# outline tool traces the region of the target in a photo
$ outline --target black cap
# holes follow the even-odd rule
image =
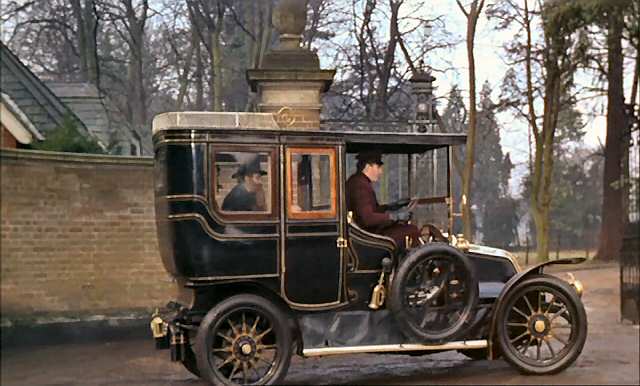
[[[236,178],[256,174],[265,175],[268,173],[262,169],[261,171],[259,157],[255,157],[250,161],[241,165],[236,172],[232,176],[232,178]]]
[[[358,153],[356,157],[359,161],[365,164],[374,164],[383,165],[382,156],[382,152],[378,150],[372,149],[370,150],[364,150]]]

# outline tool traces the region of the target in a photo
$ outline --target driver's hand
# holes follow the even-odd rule
[[[387,205],[387,209],[390,211],[395,211],[400,209],[403,207],[404,207],[410,203],[410,199],[401,199],[399,200],[394,202]]]
[[[411,213],[409,209],[407,208],[403,208],[398,210],[388,212],[389,214],[390,219],[394,221],[407,221],[411,218]]]

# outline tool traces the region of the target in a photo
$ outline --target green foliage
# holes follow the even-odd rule
[[[542,10],[542,17],[544,30],[546,36],[556,38],[564,37],[570,35],[577,30],[585,25],[587,21],[587,16],[581,0],[549,0],[544,3]]]
[[[46,139],[42,142],[36,143],[32,145],[33,149],[38,150],[80,153],[89,153],[104,154],[103,150],[96,141],[82,134],[78,131],[77,124],[70,115],[66,115],[62,124],[46,134]]]
[[[595,237],[600,225],[601,201],[602,201],[603,159],[593,154],[592,150],[581,145],[584,134],[584,126],[581,114],[575,106],[560,110],[556,132],[556,142],[554,146],[554,168],[552,180],[552,199],[550,212],[551,238],[552,246],[560,240],[561,248],[582,248]],[[531,188],[531,176],[526,176],[524,183],[525,188],[523,194],[525,200],[529,199]]]
[[[504,155],[500,141],[500,126],[495,115],[497,107],[491,99],[490,95],[492,91],[488,83],[485,83],[480,93],[480,108],[478,112],[478,128],[476,160],[472,190],[472,203],[476,208],[476,216],[480,215],[481,221],[480,230],[483,236],[483,244],[506,247],[516,239],[516,231],[518,220],[516,213],[516,201],[510,196],[509,187],[509,181],[513,166],[508,153]]]
[[[557,236],[552,239],[560,238],[564,247],[583,247],[586,240],[592,237],[598,229],[600,222],[600,212],[602,196],[602,186],[603,158],[593,156],[592,151],[579,146],[584,136],[584,125],[581,113],[573,106],[563,109],[559,113],[556,131],[555,158],[553,180],[553,198],[550,215],[552,232]]]
[[[513,166],[508,153],[504,155],[500,141],[500,134],[501,128],[495,115],[499,106],[492,101],[490,96],[492,91],[489,85],[486,81],[481,91],[477,120],[476,159],[475,163],[471,202],[473,206],[472,217],[472,228],[479,230],[482,235],[482,243],[498,247],[507,247],[516,240],[516,231],[518,222],[517,211],[517,201],[511,197],[508,184]],[[467,127],[467,114],[462,95],[455,85],[451,90],[442,117],[443,124],[448,132],[465,132]],[[461,170],[454,169],[453,180],[453,190],[454,202],[461,202]],[[456,147],[454,151],[454,156],[458,161],[454,163],[454,168],[461,167],[461,163],[464,158],[464,147]],[[457,216],[454,220],[454,233],[461,229],[461,220]]]
[[[568,108],[561,109],[558,115],[558,119],[556,127],[555,138],[554,151],[559,158],[564,154],[571,151],[573,146],[579,143],[582,143],[585,133],[584,129],[585,125],[582,118],[582,114],[575,108],[575,101],[569,101],[570,104]]]
[[[602,196],[602,184],[603,160],[599,157],[592,157],[585,149],[570,153],[556,161],[555,167],[553,191],[554,198],[551,209],[551,220],[552,232],[560,237],[563,247],[583,247],[584,243],[593,237],[599,228]]]

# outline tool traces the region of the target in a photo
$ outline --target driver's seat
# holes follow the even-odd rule
[[[350,221],[348,226],[349,242],[349,250],[352,257],[352,264],[351,271],[377,270],[381,270],[381,262],[383,258],[388,257],[394,260],[397,249],[397,245],[393,239],[389,237],[369,232],[357,225],[354,221]]]

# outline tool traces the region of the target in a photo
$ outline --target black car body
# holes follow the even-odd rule
[[[281,129],[268,114],[216,113],[165,113],[154,120],[156,214],[161,256],[167,271],[175,278],[178,294],[165,311],[154,316],[151,325],[159,347],[171,348],[173,360],[182,361],[189,370],[214,383],[271,383],[283,379],[291,353],[279,343],[283,340],[300,355],[311,356],[363,352],[407,352],[412,354],[455,349],[473,356],[494,358],[500,353],[522,371],[533,373],[556,372],[569,365],[580,352],[586,332],[586,318],[576,288],[542,274],[543,264],[522,272],[514,256],[505,251],[471,244],[450,232],[456,206],[452,200],[450,171],[451,147],[466,143],[465,134],[360,132]],[[426,211],[446,239],[425,241],[416,249],[395,245],[392,239],[366,231],[353,221],[345,205],[345,183],[353,154],[373,147],[396,159],[396,166],[407,168],[406,177],[396,186],[433,207]],[[251,200],[261,199],[251,210],[225,210],[227,196],[241,184],[242,172],[251,161],[260,170],[261,182],[257,191],[243,193]],[[549,343],[549,360],[517,357],[525,338],[530,340],[524,354],[545,348],[554,321],[548,316],[558,313],[572,327],[565,347],[555,349]],[[408,295],[403,286],[393,286],[394,279],[409,283],[416,270],[429,270],[429,283]],[[547,283],[551,288],[529,313],[525,304],[535,299],[520,284],[533,279],[537,288]],[[411,322],[415,309],[448,321]],[[260,374],[258,361],[269,345],[274,351],[271,362]],[[455,304],[455,298],[463,299],[453,314],[438,314],[445,304]],[[431,172],[428,182],[417,168],[426,156]],[[505,307],[517,308],[529,316],[516,322]],[[266,318],[270,324],[263,326],[270,344],[263,344],[257,331]],[[449,275],[438,287],[437,275],[442,269]],[[508,324],[522,324],[523,337],[519,337],[521,330],[510,331]],[[514,354],[504,353],[513,337]],[[508,294],[514,289],[521,291],[514,301]],[[203,346],[219,347],[212,351]]]

